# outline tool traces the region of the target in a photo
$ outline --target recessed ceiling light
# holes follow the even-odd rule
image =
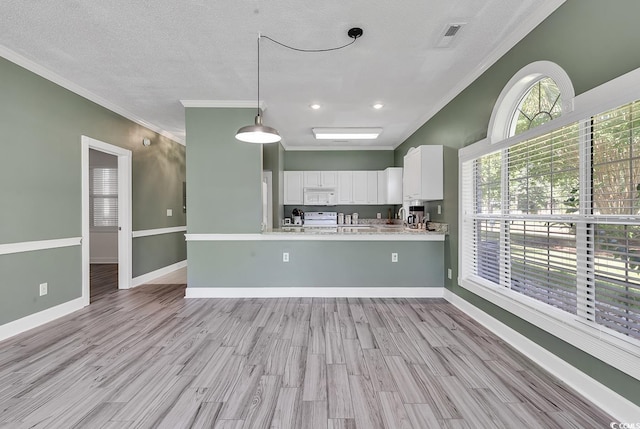
[[[382,131],[382,128],[358,128],[354,127],[352,128],[313,128],[312,130],[316,139],[343,140],[351,140],[376,139]]]
[[[320,109],[322,107],[318,104],[311,104],[310,107],[311,109],[316,110]]]
[[[374,105],[373,103],[373,108],[378,110],[382,108],[383,106],[384,108],[384,104],[380,103],[375,103]]]

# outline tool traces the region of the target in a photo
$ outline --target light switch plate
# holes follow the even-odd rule
[[[398,262],[398,253],[392,253],[391,256],[391,261],[394,262]]]
[[[46,283],[41,283],[39,286],[39,295],[42,296],[47,295],[48,291],[48,283],[44,282]]]
[[[172,216],[172,209],[167,209],[167,216],[170,217]]]

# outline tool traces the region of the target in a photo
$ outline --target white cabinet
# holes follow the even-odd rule
[[[367,193],[366,204],[380,204],[378,197],[378,171],[367,171]]]
[[[299,205],[303,204],[303,171],[284,171],[284,205]]]
[[[402,204],[402,168],[391,167],[383,171],[284,171],[284,205],[325,205],[326,203],[317,202],[311,203],[310,194],[317,192],[321,189],[329,191],[335,190],[337,197],[334,204],[345,205]]]
[[[338,204],[353,204],[353,171],[340,171],[337,173],[338,185]]]
[[[340,171],[338,174],[338,204],[352,204],[359,205],[378,204],[378,171]]]
[[[403,204],[403,167],[390,167],[382,171],[378,171],[378,204]]]
[[[304,171],[303,176],[303,184],[305,188],[330,188],[335,189],[337,186],[337,171]]]
[[[353,171],[352,174],[353,179],[352,188],[353,190],[352,203],[362,205],[367,204],[367,177],[367,171]]]
[[[404,158],[403,187],[404,201],[416,200],[443,200],[443,146],[439,145],[423,145],[416,148],[411,148]]]

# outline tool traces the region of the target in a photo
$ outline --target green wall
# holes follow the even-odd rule
[[[13,321],[81,297],[81,271],[79,266],[81,259],[81,246],[73,246],[62,248],[0,255],[0,325]],[[48,282],[48,295],[39,296],[39,284]]]
[[[186,119],[187,142],[189,149],[187,153],[187,193],[188,197],[187,222],[189,233],[257,233],[261,231],[262,213],[262,145],[240,142],[235,139],[235,134],[240,127],[253,123],[255,110],[250,109],[196,108],[186,108]]]
[[[443,287],[443,255],[442,242],[305,241],[197,241],[189,243],[188,287],[395,287]],[[391,263],[391,252],[398,252],[398,263]],[[289,252],[290,262],[282,262],[282,252]]]
[[[182,183],[185,179],[185,151],[184,147],[10,62],[0,58],[0,124],[3,154],[0,158],[0,195],[2,202],[0,213],[0,244],[81,237],[81,135],[132,150],[132,215],[134,231],[185,225],[185,216],[182,212]],[[74,247],[0,255],[0,323],[6,323],[38,312],[81,296],[81,264],[80,245]],[[166,247],[158,249],[140,237],[133,240],[135,252],[131,267],[136,275],[183,260],[186,246],[183,240],[175,240]],[[38,284],[49,282],[49,294],[43,297],[38,295]],[[142,145],[142,138],[149,138],[152,143],[148,148]],[[166,217],[167,208],[173,208],[173,217]]]
[[[445,248],[445,266],[453,269],[453,279],[446,284],[452,291],[549,350],[639,405],[640,382],[620,372],[525,322],[521,319],[485,301],[457,285],[458,263],[458,175],[457,150],[486,137],[488,125],[493,108],[501,91],[516,72],[529,63],[542,60],[554,61],[567,72],[573,83],[577,95],[615,78],[640,66],[640,56],[636,55],[640,32],[637,19],[640,14],[640,2],[633,0],[620,0],[610,3],[593,0],[569,0],[564,4],[404,142],[395,151],[395,164],[401,166],[403,157],[410,147],[426,144],[440,144],[445,146],[445,194],[442,202],[443,212],[441,216],[434,215],[433,202],[428,206],[434,219],[449,223],[451,234]]]
[[[187,259],[186,245],[184,232],[177,232],[165,234],[140,237],[133,240],[132,247],[133,260],[137,262],[135,263],[132,274],[134,278],[139,276],[162,268]]]
[[[326,170],[384,170],[385,168],[394,166],[394,151],[361,150],[359,151],[290,151],[285,151],[284,158],[284,170],[299,170],[303,171]]]

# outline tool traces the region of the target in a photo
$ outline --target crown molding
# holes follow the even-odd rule
[[[124,117],[146,128],[172,140],[182,145],[185,145],[184,140],[165,130],[147,121],[126,109],[111,102],[76,84],[61,76],[45,67],[40,65],[29,59],[4,46],[0,45],[0,56],[35,74],[103,107]]]
[[[437,103],[414,123],[407,128],[407,132],[399,139],[399,143],[392,148],[395,149],[403,143],[465,89],[469,86],[512,48],[563,4],[567,0],[548,0],[541,2],[535,11],[526,19],[519,23],[516,29],[506,38],[487,56],[485,61],[481,63],[455,86]]]

